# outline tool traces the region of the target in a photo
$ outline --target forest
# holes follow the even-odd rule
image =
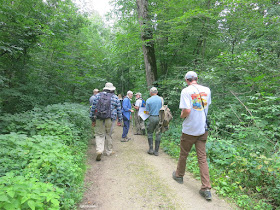
[[[88,113],[88,100],[94,88],[103,89],[105,82],[112,82],[116,88],[117,94],[125,95],[128,90],[135,92],[141,91],[145,100],[149,97],[149,88],[155,86],[174,115],[170,128],[163,136],[162,143],[165,152],[178,159],[181,130],[180,110],[178,110],[181,90],[186,86],[184,76],[188,70],[198,72],[198,82],[211,88],[212,102],[209,111],[211,126],[207,147],[208,161],[213,187],[219,195],[229,198],[243,209],[280,209],[280,203],[280,25],[280,2],[275,0],[176,0],[112,0],[113,10],[106,16],[110,24],[94,11],[82,11],[70,0],[0,0],[0,166],[0,209],[73,209],[81,199],[83,191],[83,177],[86,169],[85,162],[85,153],[88,141],[92,135]],[[199,178],[195,151],[191,152],[187,169]],[[69,160],[71,167],[65,164],[65,158]]]

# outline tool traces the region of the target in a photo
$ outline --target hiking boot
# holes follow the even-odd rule
[[[174,180],[181,184],[183,184],[183,177],[177,177],[176,175],[176,171],[173,171],[173,172],[172,176]]]
[[[97,152],[96,162],[97,161],[101,161],[102,152],[101,154],[101,152]]]
[[[127,141],[131,140],[131,138],[130,137],[126,137]]]
[[[152,138],[148,138],[148,142],[149,146],[148,154],[153,155],[154,154],[153,147],[153,139]]]
[[[203,197],[208,201],[210,201],[212,198],[210,189],[206,189],[206,190],[201,189],[199,192],[199,194]]]
[[[103,154],[106,156],[111,156],[115,154],[115,152],[113,150],[112,152],[107,152]]]
[[[155,141],[155,148],[154,155],[157,156],[159,155],[158,150],[159,152],[160,141]]]
[[[121,142],[128,142],[129,140],[129,138],[128,140],[126,136],[125,138],[123,138],[122,137]]]

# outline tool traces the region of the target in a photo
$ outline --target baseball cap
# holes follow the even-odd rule
[[[158,91],[156,87],[152,87],[150,90],[151,93],[157,93]]]
[[[186,79],[190,79],[197,78],[197,73],[193,71],[190,71],[186,73],[185,78]]]

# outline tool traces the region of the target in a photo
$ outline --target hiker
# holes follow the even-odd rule
[[[185,77],[188,87],[184,88],[181,93],[180,103],[179,107],[181,110],[181,118],[184,119],[182,126],[182,132],[180,144],[180,154],[177,166],[177,170],[173,172],[172,176],[174,180],[179,183],[183,183],[183,177],[185,174],[186,160],[191,149],[193,145],[195,145],[200,171],[200,175],[202,184],[201,188],[199,192],[206,200],[211,200],[211,187],[205,147],[208,134],[208,129],[207,116],[208,108],[211,103],[211,92],[209,88],[198,84],[197,82],[198,78],[196,73],[193,71],[188,71]]]
[[[123,117],[123,121],[124,125],[123,128],[123,132],[121,142],[127,142],[132,139],[127,136],[129,130],[130,124],[130,119],[131,113],[135,112],[133,111],[131,105],[131,100],[133,96],[133,92],[132,91],[128,91],[126,97],[124,97],[123,102],[122,113]]]
[[[121,106],[117,96],[111,92],[116,89],[113,84],[108,82],[103,89],[103,92],[99,93],[94,96],[90,116],[93,126],[95,126],[96,148],[97,158],[96,156],[96,161],[100,161],[102,154],[110,156],[113,152],[112,135],[111,129],[112,125],[112,121],[116,120],[118,118],[119,123],[122,121]]]
[[[150,115],[148,119],[147,127],[148,141],[149,147],[148,154],[158,156],[159,146],[160,146],[161,134],[159,123],[159,112],[161,108],[163,105],[163,99],[157,95],[158,91],[156,87],[152,87],[150,90],[150,95],[151,97],[147,99],[146,104],[146,113]],[[155,150],[153,150],[153,135],[154,131],[156,133],[155,146]]]
[[[135,105],[133,106],[135,109],[136,110],[134,115],[136,131],[135,135],[145,135],[145,127],[144,120],[140,117],[138,113],[139,113],[139,109],[142,107],[145,107],[145,102],[142,98],[142,94],[139,92],[135,94],[136,100]]]
[[[120,94],[119,93],[118,98],[121,104],[121,108],[122,107],[123,99],[122,95]]]
[[[99,90],[98,89],[94,89],[93,91],[93,95],[91,96],[89,100],[90,106],[92,106],[93,98],[95,95],[99,93]]]

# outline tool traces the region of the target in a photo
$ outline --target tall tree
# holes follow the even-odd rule
[[[136,0],[137,4],[137,8],[139,21],[141,28],[141,38],[143,42],[143,52],[145,64],[146,74],[147,86],[150,87],[152,86],[155,80],[157,80],[157,69],[154,44],[151,22],[148,12],[148,1],[146,0]]]

